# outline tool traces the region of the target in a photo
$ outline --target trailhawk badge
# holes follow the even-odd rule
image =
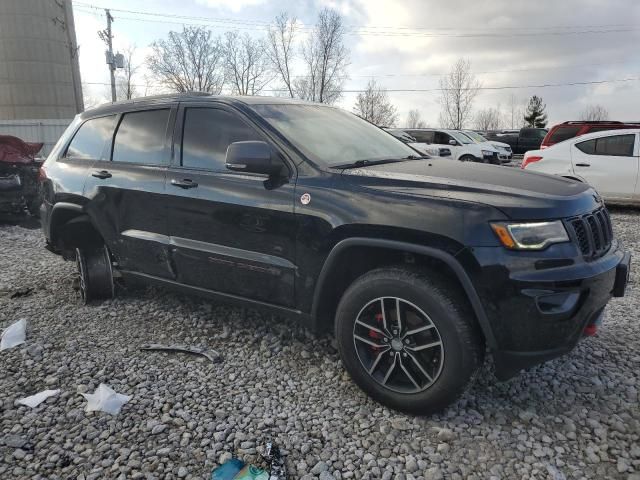
[[[311,199],[311,197],[309,193],[304,193],[300,198],[301,203],[304,205],[306,205],[310,203]]]

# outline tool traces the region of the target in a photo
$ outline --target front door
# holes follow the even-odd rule
[[[172,108],[167,106],[127,112],[119,116],[114,137],[107,156],[92,165],[84,189],[84,194],[89,200],[85,210],[98,228],[115,257],[121,270],[146,274],[171,279],[175,277],[169,258],[169,243],[166,206],[164,202],[165,180],[170,157],[170,142],[177,105]]]
[[[637,133],[628,134],[612,135],[581,141],[576,141],[571,148],[572,161],[575,173],[583,178],[607,199],[616,200],[629,200],[633,199],[638,178],[639,166]]]
[[[249,120],[230,107],[207,104],[183,104],[179,110],[176,125],[173,163],[167,175],[167,196],[171,255],[180,283],[282,306],[292,306],[294,301],[295,257],[295,222],[293,208],[294,180],[292,164],[290,180],[275,184],[265,175],[232,172],[225,167],[226,149],[232,142],[254,140],[270,141]]]

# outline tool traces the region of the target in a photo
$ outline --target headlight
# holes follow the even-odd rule
[[[482,150],[482,155],[486,157],[490,157],[494,155],[494,152],[492,151],[486,150]]]
[[[491,227],[505,247],[514,250],[541,250],[552,244],[570,241],[562,221],[557,221],[529,223],[491,223]]]

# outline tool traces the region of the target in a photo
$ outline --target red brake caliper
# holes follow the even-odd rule
[[[383,335],[373,330],[369,330],[369,337],[373,339],[379,340],[383,338]],[[380,313],[375,315],[375,319],[377,324],[382,324],[382,314]],[[377,352],[382,347],[377,347],[371,346],[372,350]]]

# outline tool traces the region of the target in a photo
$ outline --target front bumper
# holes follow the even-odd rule
[[[596,260],[588,262],[579,257],[568,255],[571,245],[555,245],[542,252],[512,252],[500,247],[482,247],[473,249],[472,258],[465,255],[466,261],[475,263],[476,275],[472,278],[490,323],[497,344],[492,347],[496,369],[496,376],[500,379],[509,379],[521,370],[560,356],[572,350],[583,336],[586,327],[599,322],[605,307],[612,296],[623,296],[629,275],[630,255],[619,247],[615,240],[607,254]]]

